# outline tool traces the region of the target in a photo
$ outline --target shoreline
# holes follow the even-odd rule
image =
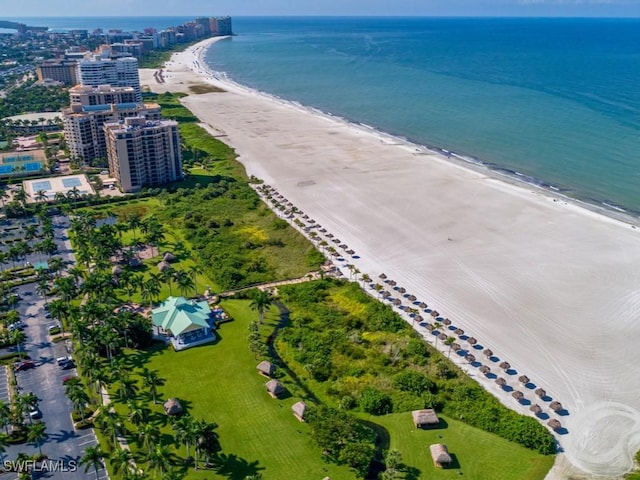
[[[328,114],[237,85],[204,68],[205,48],[220,39],[210,39],[174,56],[167,66],[169,81],[158,90],[187,91],[189,84],[209,82],[228,92],[189,96],[183,100],[209,131],[234,147],[248,172],[266,180],[359,253],[358,268],[374,277],[383,271],[470,333],[481,337],[491,348],[566,405],[571,415],[563,418],[569,434],[556,437],[564,451],[549,478],[564,478],[582,471],[612,479],[631,468],[633,455],[640,446],[640,401],[635,397],[640,385],[632,374],[640,355],[632,351],[636,312],[640,305],[636,293],[640,267],[640,238],[629,224],[583,206],[557,193],[498,174],[483,166],[472,167],[463,159],[453,161],[423,147]],[[605,318],[607,336],[602,333]]]

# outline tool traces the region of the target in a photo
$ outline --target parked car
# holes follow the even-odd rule
[[[56,358],[56,362],[59,366],[60,365],[69,361],[73,361],[73,358],[70,356],[62,356],[64,357],[60,357]]]
[[[15,364],[15,370],[18,371],[27,370],[36,366],[35,362],[30,360],[25,360]]]
[[[72,360],[68,360],[66,361],[59,364],[59,365],[62,370],[67,370],[72,369],[76,367],[75,362]]]
[[[56,329],[60,329],[60,326],[56,324],[51,324],[53,325],[49,325],[48,328],[49,333],[56,330]]]
[[[42,413],[40,409],[36,406],[34,408],[33,406],[29,412],[29,416],[33,419],[41,419],[42,417]]]

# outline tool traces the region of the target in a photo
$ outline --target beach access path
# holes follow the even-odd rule
[[[173,56],[164,71],[165,83],[159,84],[153,79],[153,70],[141,70],[141,82],[155,91],[189,91],[189,86],[210,82],[227,92],[187,96],[183,102],[203,122],[203,126],[235,148],[249,174],[262,178],[358,253],[358,269],[375,279],[382,271],[484,343],[563,404],[569,413],[562,422],[568,433],[557,437],[563,453],[549,478],[564,478],[580,472],[614,478],[632,468],[634,452],[640,448],[640,378],[634,372],[640,361],[640,351],[634,343],[640,329],[637,319],[640,307],[640,233],[634,226],[591,212],[563,198],[524,184],[520,186],[501,181],[494,174],[457,165],[427,149],[239,87],[208,71],[200,58],[210,39]]]

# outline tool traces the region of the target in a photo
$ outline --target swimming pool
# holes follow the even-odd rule
[[[72,178],[64,178],[63,177],[62,182],[65,188],[69,188],[80,187],[82,184],[79,178],[74,177]]]

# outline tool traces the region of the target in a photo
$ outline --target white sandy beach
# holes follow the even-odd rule
[[[260,177],[357,252],[360,257],[352,263],[376,280],[382,271],[478,340],[515,369],[564,405],[569,415],[557,416],[568,433],[556,436],[563,452],[549,478],[566,478],[577,473],[614,478],[633,468],[633,455],[640,447],[640,378],[634,370],[640,363],[640,350],[635,346],[640,308],[640,229],[598,214],[530,186],[505,183],[488,172],[462,167],[420,147],[319,114],[211,77],[198,57],[212,40],[208,40],[172,57],[164,72],[165,83],[158,83],[151,70],[141,70],[141,82],[155,91],[188,91],[189,85],[210,82],[228,91],[186,97],[184,102],[214,134],[235,148],[249,173]],[[481,377],[480,381],[514,410],[529,414],[528,407],[521,406],[492,382]],[[522,389],[533,403],[542,403],[530,390]],[[477,369],[466,367],[477,378]]]

